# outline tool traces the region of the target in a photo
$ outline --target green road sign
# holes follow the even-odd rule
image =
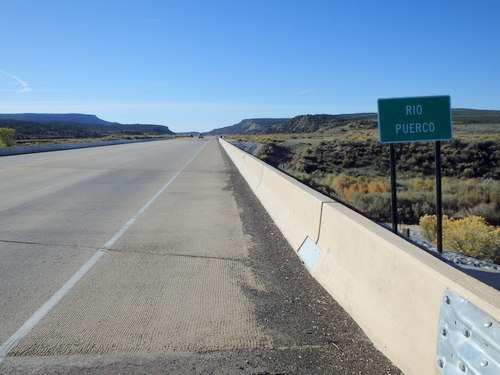
[[[378,117],[380,140],[383,143],[397,143],[404,142],[448,140],[452,138],[450,96],[434,96],[430,97],[418,97],[404,98],[378,99]]]

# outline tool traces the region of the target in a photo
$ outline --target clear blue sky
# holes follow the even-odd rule
[[[173,131],[207,130],[234,124],[245,118],[272,117],[292,117],[300,114],[376,112],[377,98],[408,96],[450,95],[453,108],[500,109],[500,0],[405,0],[377,1],[301,0],[0,0],[0,113],[80,113],[95,114],[105,120],[126,123],[152,123],[168,125]]]

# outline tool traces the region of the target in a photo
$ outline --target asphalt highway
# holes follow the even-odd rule
[[[396,374],[400,373],[371,343],[352,320],[310,276],[253,195],[215,139],[194,138],[140,143],[4,157],[0,157],[0,374],[338,374]]]

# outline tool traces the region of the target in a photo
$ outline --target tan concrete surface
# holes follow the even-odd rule
[[[14,331],[93,253],[104,254],[61,300],[12,348],[8,341],[1,343],[0,374],[188,374],[275,374],[328,375],[334,373],[387,375],[400,373],[371,343],[356,324],[303,267],[300,260],[216,142],[209,140],[188,139],[149,145],[90,150],[1,160],[12,180],[0,192],[7,196],[15,196],[16,182],[27,181],[27,175],[37,171],[45,171],[30,176],[41,186],[51,185],[43,176],[68,177],[68,183],[39,191],[30,198],[20,194],[18,204],[0,210],[0,315],[0,331],[4,339]],[[154,195],[153,204],[144,205]],[[100,251],[105,241],[108,251]]]
[[[321,211],[323,203],[332,201],[331,199],[313,190],[302,184],[296,184],[296,180],[291,177],[277,171],[269,166],[264,166],[262,174],[262,182],[256,190],[256,194],[291,245],[297,252],[307,236],[317,241],[319,234]]]
[[[231,191],[226,190],[227,178],[224,173],[225,167],[216,142],[211,142],[204,150],[172,184],[167,191],[113,247],[70,293],[12,352],[13,356],[78,355],[98,354],[157,353],[168,351],[194,351],[260,347],[269,345],[269,340],[256,324],[251,304],[242,292],[242,288],[259,288],[244,260],[248,254],[236,206]]]
[[[251,155],[244,155],[241,161],[243,168],[247,171],[243,174],[247,177],[247,182],[252,189],[256,189],[261,184],[262,180],[263,168],[263,164],[257,159]]]
[[[0,162],[0,343],[8,338],[56,291],[89,259],[144,202],[167,177],[175,173],[163,170],[165,162],[160,165],[150,162],[146,171],[134,168],[134,164],[146,155],[161,155],[168,157],[171,150],[190,146],[161,141],[154,144],[134,144],[90,149],[1,157]]]
[[[358,322],[370,338],[407,374],[430,374],[437,373],[435,363],[437,323],[444,290],[451,290],[495,317],[500,317],[500,299],[497,291],[438,260],[434,257],[339,203],[325,205],[323,211],[321,236],[318,245],[325,252],[312,270],[312,274],[349,313]]]
[[[298,250],[307,236],[317,241],[320,227],[321,205],[326,202],[332,202],[331,199],[302,184],[296,183],[295,179],[267,165],[258,159],[242,151],[222,140],[222,145],[235,161],[235,165],[242,167],[240,171],[277,225],[294,249]]]
[[[87,149],[0,157],[0,282],[0,342],[4,342],[88,260],[166,181],[173,176],[178,168],[189,159],[189,153],[202,144],[179,141],[161,141],[147,144],[134,144]]]

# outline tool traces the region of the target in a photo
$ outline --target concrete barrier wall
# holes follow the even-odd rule
[[[4,147],[0,148],[0,156],[18,155],[23,154],[56,151],[74,149],[94,147],[122,144],[131,143],[145,142],[168,139],[170,138],[153,138],[151,139],[127,140],[106,141],[94,142],[71,143],[57,144],[40,145],[28,146],[20,146]]]
[[[265,164],[262,169],[262,177],[260,185],[255,189],[255,193],[261,202],[294,249],[298,251],[307,236],[317,242],[319,234],[321,211],[323,203],[332,201],[331,199],[303,185],[296,184],[294,179],[287,175]]]
[[[223,140],[220,141],[237,167],[252,189],[292,247],[297,251],[307,236],[317,242],[320,226],[320,220],[322,204],[326,202],[333,202],[331,199],[302,184],[297,183],[293,178],[266,164],[257,158],[239,149]]]
[[[450,290],[477,306],[496,320],[500,321],[500,292],[461,272],[350,209],[307,187],[256,158],[221,140],[222,145],[293,248],[298,251],[308,238],[318,247],[320,255],[309,268],[311,273],[333,297],[356,321],[376,346],[406,374],[439,374],[436,365],[436,350],[438,330],[438,319],[444,291]]]

